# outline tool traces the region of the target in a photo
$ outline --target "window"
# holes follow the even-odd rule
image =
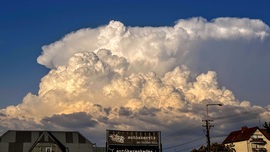
[[[80,134],[78,134],[79,142],[80,143],[86,143],[86,141],[84,137]]]
[[[67,132],[65,133],[66,137],[66,143],[73,143],[73,133],[71,132]]]
[[[260,144],[252,144],[252,152],[266,152],[265,146]]]
[[[23,143],[9,143],[8,152],[22,152],[23,150]]]
[[[52,152],[52,148],[50,147],[46,147],[46,152]]]
[[[253,134],[251,138],[254,139],[263,139],[263,136],[260,134],[254,134],[254,136]]]
[[[16,131],[16,142],[31,142],[31,131]]]

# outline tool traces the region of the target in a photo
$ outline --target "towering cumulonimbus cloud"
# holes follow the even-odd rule
[[[187,20],[180,20],[172,27],[127,27],[117,21],[112,21],[107,25],[93,29],[89,28],[78,30],[67,35],[62,39],[54,43],[42,47],[43,53],[37,59],[38,63],[51,69],[49,73],[43,77],[40,83],[40,89],[37,95],[30,93],[25,96],[21,104],[5,108],[0,110],[1,126],[1,131],[10,128],[20,128],[17,122],[22,122],[24,128],[77,129],[96,138],[102,138],[106,129],[143,130],[161,130],[169,134],[180,128],[176,127],[182,124],[182,129],[186,130],[195,123],[199,123],[206,117],[205,108],[206,103],[222,103],[224,107],[217,107],[208,114],[211,118],[232,114],[248,113],[265,119],[270,116],[269,108],[253,105],[248,101],[239,101],[230,90],[219,85],[217,72],[209,69],[205,72],[199,74],[210,62],[201,60],[210,50],[214,53],[209,55],[211,59],[216,52],[222,52],[222,57],[229,58],[232,51],[239,55],[239,46],[259,42],[265,49],[269,41],[269,27],[259,20],[232,18],[218,18],[210,22],[202,18],[192,18]],[[233,120],[228,120],[216,128],[222,130],[232,127]],[[215,65],[222,67],[225,60]],[[230,44],[227,48],[222,48],[215,50],[219,46],[226,46]]]
[[[43,51],[43,54],[37,58],[38,63],[50,68],[55,68],[61,65],[65,65],[70,57],[77,52],[94,51],[104,48],[111,50],[113,54],[126,58],[131,63],[132,72],[147,72],[151,69],[157,73],[164,74],[168,69],[172,70],[176,66],[189,63],[187,62],[194,57],[189,55],[193,53],[197,53],[200,49],[197,47],[204,47],[214,40],[225,44],[232,41],[244,41],[247,45],[251,41],[264,41],[269,35],[269,27],[259,20],[242,19],[232,18],[219,18],[209,22],[202,18],[193,18],[188,20],[181,20],[177,21],[175,26],[171,27],[125,27],[121,22],[111,21],[108,25],[93,29],[83,29],[67,35],[61,40],[49,45],[42,47]],[[238,45],[236,42],[234,45]]]

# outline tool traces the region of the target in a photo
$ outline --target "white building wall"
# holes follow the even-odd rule
[[[248,151],[248,146],[247,141],[242,141],[238,142],[235,142],[233,143],[234,147],[233,147],[236,151],[237,152],[250,152],[252,151]],[[229,145],[231,144],[226,144],[226,146]]]
[[[261,136],[264,142],[265,140],[266,143],[264,147],[265,149],[266,147],[267,151],[270,151],[270,141],[259,131],[261,130],[256,130],[253,135],[261,135]],[[249,139],[248,143],[249,141],[249,150],[252,152],[252,141],[251,143],[252,139]]]
[[[237,152],[252,152],[252,144],[251,139],[252,141],[251,137],[249,140],[245,141],[235,142],[233,143],[234,147],[234,148],[236,151]],[[266,142],[265,147],[268,150],[266,151],[270,151],[270,141],[258,130],[255,132],[253,133],[257,135],[262,135],[263,140]],[[231,144],[225,144],[226,146]]]
[[[270,151],[270,141],[266,139],[265,141],[267,142],[266,145],[267,152],[268,151]]]

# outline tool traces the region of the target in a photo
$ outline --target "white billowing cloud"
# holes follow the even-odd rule
[[[253,20],[246,18],[219,18],[215,19],[211,22],[208,22],[206,19],[202,18],[193,18],[189,20],[179,20],[175,26],[176,27],[185,29],[191,37],[197,39],[195,38],[207,39],[211,38],[216,39],[227,39],[231,40],[236,39],[247,39],[249,40],[258,38],[262,40],[269,36],[269,27],[266,25],[260,20]]]
[[[190,56],[188,54],[199,50],[197,47],[201,42],[208,43],[204,41],[213,40],[221,41],[242,40],[242,39],[247,40],[247,44],[251,40],[258,40],[263,41],[269,34],[269,27],[259,20],[252,20],[245,18],[241,19],[237,18],[220,18],[214,19],[211,23],[202,18],[192,18],[188,20],[179,20],[174,27],[125,27],[121,22],[115,21],[111,21],[108,25],[93,29],[83,29],[67,35],[61,40],[49,45],[42,47],[43,53],[38,59],[38,63],[42,64],[50,68],[55,68],[62,65],[65,65],[70,57],[77,52],[88,51],[93,51],[104,48],[112,51],[112,54],[124,57],[129,61],[134,72],[146,72],[150,70],[154,71],[159,74],[164,74],[168,69],[172,70],[175,66],[192,62]]]
[[[103,138],[106,129],[143,130],[163,130],[168,137],[179,135],[194,129],[194,124],[198,125],[201,131],[201,120],[206,118],[206,103],[222,103],[224,107],[210,107],[209,116],[224,121],[216,129],[224,130],[232,128],[237,119],[250,119],[236,117],[244,114],[251,117],[251,122],[259,116],[263,119],[270,116],[269,108],[255,106],[248,101],[239,101],[231,90],[219,85],[217,72],[209,69],[205,72],[195,71],[201,64],[206,66],[207,61],[203,62],[200,57],[201,50],[218,48],[211,43],[238,45],[239,42],[246,44],[252,41],[263,43],[267,40],[269,33],[269,27],[259,20],[228,18],[219,18],[209,22],[202,18],[192,18],[187,20],[179,20],[174,27],[126,27],[120,22],[112,21],[107,25],[92,29],[84,29],[68,34],[62,39],[52,44],[43,47],[43,53],[38,59],[39,63],[52,69],[49,73],[41,79],[39,95],[27,94],[21,104],[0,110],[0,118],[3,122],[0,129],[13,128],[20,128],[12,120],[24,123],[23,128],[46,128],[63,130],[67,129],[78,130],[97,138]],[[175,129],[186,130],[176,135]],[[196,132],[192,131],[189,135],[193,136]],[[224,57],[231,57],[225,53]],[[218,62],[215,66],[222,66]]]

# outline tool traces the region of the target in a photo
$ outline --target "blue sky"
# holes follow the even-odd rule
[[[22,98],[29,92],[36,94],[38,91],[40,79],[49,71],[44,66],[37,64],[36,59],[42,52],[41,47],[49,44],[61,38],[71,32],[83,28],[91,27],[91,28],[107,24],[111,20],[115,20],[120,21],[127,26],[171,26],[179,19],[186,19],[200,16],[209,20],[219,17],[245,17],[253,19],[259,19],[269,25],[270,23],[270,18],[267,12],[267,1],[262,1],[255,3],[252,1],[181,1],[174,0],[164,1],[110,1],[4,1],[0,1],[0,18],[1,22],[0,26],[1,30],[0,37],[0,48],[1,52],[0,61],[2,72],[0,76],[0,107],[4,108],[9,105],[15,105],[21,102]],[[235,90],[241,100],[254,100],[254,102],[267,101],[258,96],[258,101],[253,97],[246,94],[240,90],[236,90],[236,87],[229,84],[222,84]]]
[[[177,145],[187,145],[177,141],[193,141],[199,137],[201,141],[198,145],[204,145],[204,137],[200,121],[205,118],[205,104],[210,103],[223,103],[223,107],[210,107],[209,116],[219,123],[212,131],[213,135],[224,138],[224,134],[245,125],[257,125],[259,121],[269,120],[270,78],[270,41],[269,34],[270,16],[268,12],[269,4],[266,0],[257,2],[251,1],[201,1],[176,0],[152,1],[124,1],[119,0],[111,1],[9,1],[1,0],[0,5],[0,70],[0,121],[0,134],[9,129],[33,129],[78,130],[100,145],[104,143],[104,130],[108,129],[155,130],[161,130],[163,134],[164,147],[175,146],[181,151]]]

